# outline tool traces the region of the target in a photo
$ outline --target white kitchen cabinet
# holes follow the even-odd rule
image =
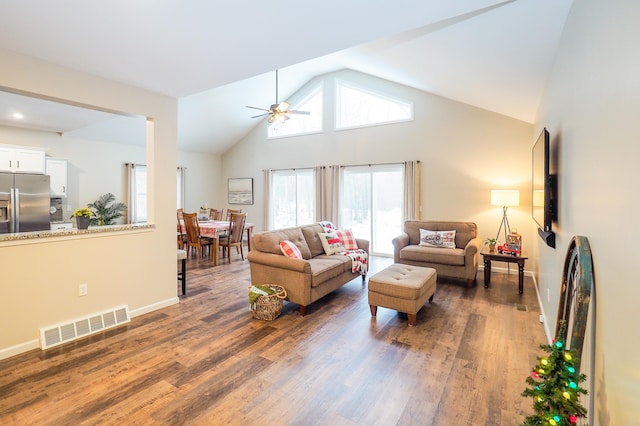
[[[45,174],[45,151],[18,148],[0,147],[0,171],[18,173],[32,173]]]
[[[46,174],[50,176],[50,197],[67,197],[67,160],[47,158],[46,161]]]

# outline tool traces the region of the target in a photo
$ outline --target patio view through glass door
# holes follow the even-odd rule
[[[393,255],[392,239],[401,233],[402,227],[404,189],[402,164],[393,164],[389,165],[379,165],[347,167],[343,170],[341,197],[341,229],[352,229],[356,237],[370,240],[370,253],[378,255]]]

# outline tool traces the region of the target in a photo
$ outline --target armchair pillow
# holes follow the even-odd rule
[[[420,229],[420,241],[419,245],[428,247],[445,248],[456,248],[455,241],[455,230],[445,231],[435,231]]]

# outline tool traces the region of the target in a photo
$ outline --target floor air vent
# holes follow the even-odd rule
[[[92,315],[85,318],[40,329],[40,335],[41,349],[45,349],[75,340],[119,325],[130,321],[127,305]]]

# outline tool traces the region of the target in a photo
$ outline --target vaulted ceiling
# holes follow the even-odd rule
[[[572,0],[411,0],[392,2],[326,0],[322,3],[306,4],[289,0],[274,2],[224,2],[208,0],[175,1],[115,0],[108,2],[23,0],[4,3],[0,15],[0,48],[174,97],[179,98],[178,141],[180,149],[221,154],[247,134],[258,122],[244,105],[269,106],[274,100],[274,69],[280,69],[280,100],[285,99],[313,77],[343,68],[352,69],[530,122],[534,121],[548,70],[553,59]],[[106,126],[104,117],[93,115],[80,122],[66,122],[64,111],[53,123],[40,122],[40,128],[51,126],[50,130],[69,131],[100,121],[100,133],[120,123],[114,119]],[[17,98],[0,96],[0,114],[6,114]],[[0,117],[0,124],[7,124],[5,117]]]

